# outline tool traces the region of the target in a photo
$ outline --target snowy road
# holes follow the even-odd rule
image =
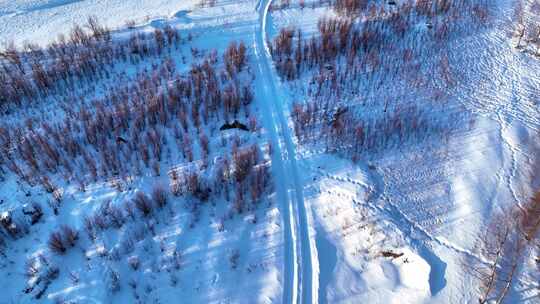
[[[267,44],[267,34],[266,30],[268,11],[272,0],[261,0],[257,6],[259,17],[259,24],[254,39],[254,47],[259,74],[258,81],[259,88],[258,93],[262,93],[261,104],[265,127],[268,131],[273,150],[273,167],[277,182],[276,189],[279,199],[282,204],[282,210],[284,218],[285,260],[283,290],[283,303],[312,303],[317,301],[316,294],[314,297],[313,278],[314,272],[312,259],[314,255],[312,251],[316,247],[311,244],[307,212],[304,204],[303,189],[295,156],[295,145],[292,139],[284,110],[285,98],[278,89],[279,86],[275,72],[272,67],[270,53]]]

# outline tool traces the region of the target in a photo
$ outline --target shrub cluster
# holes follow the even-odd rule
[[[52,232],[50,236],[48,241],[48,245],[49,249],[55,253],[60,254],[64,254],[70,248],[74,247],[79,237],[78,231],[64,224],[59,230]]]
[[[20,51],[12,43],[4,50],[0,52],[0,58],[4,59],[0,65],[0,109],[16,106],[21,106],[39,101],[45,97],[52,96],[74,90],[83,85],[88,86],[100,79],[108,78],[116,63],[125,62],[137,63],[143,58],[160,56],[165,48],[177,47],[180,42],[180,36],[177,31],[168,25],[149,34],[142,32],[133,32],[129,40],[112,40],[110,31],[99,23],[95,17],[89,17],[85,26],[75,25],[68,37],[61,35],[55,42],[44,48],[27,42]]]
[[[301,31],[294,28],[283,28],[273,40],[270,49],[279,73],[287,80],[297,79],[306,70],[316,68],[323,69],[328,65],[334,65],[338,59],[343,59],[352,70],[368,64],[374,69],[388,68],[381,65],[381,61],[396,57],[396,47],[413,45],[420,50],[441,46],[431,46],[432,44],[447,41],[457,34],[485,24],[489,13],[489,3],[484,0],[471,1],[467,0],[454,1],[440,0],[427,0],[407,1],[390,10],[385,9],[387,2],[336,0],[333,7],[339,12],[346,12],[345,17],[329,18],[321,18],[318,23],[318,34],[306,39]],[[429,28],[427,35],[414,29],[417,24],[427,24]],[[402,62],[391,62],[390,68],[397,69]],[[359,22],[360,15],[366,18]]]
[[[65,180],[75,179],[83,190],[86,183],[108,178],[142,174],[142,166],[152,169],[155,175],[160,175],[160,163],[164,155],[171,156],[166,143],[172,138],[181,152],[184,159],[190,162],[194,160],[192,135],[197,132],[201,148],[201,158],[207,163],[210,151],[209,140],[202,130],[202,126],[221,120],[227,121],[239,115],[242,109],[247,114],[253,98],[251,84],[238,80],[246,62],[245,45],[232,43],[224,55],[224,70],[217,70],[218,59],[214,51],[199,64],[194,64],[188,72],[180,74],[176,71],[176,65],[170,57],[161,58],[159,65],[153,65],[151,71],[145,70],[137,74],[134,80],[121,85],[110,85],[103,98],[92,100],[91,108],[81,95],[81,102],[67,97],[64,102],[73,102],[73,106],[66,109],[66,116],[62,121],[52,124],[46,121],[27,120],[23,123],[17,124],[6,122],[0,124],[0,169],[7,168],[31,185],[40,184],[51,192],[55,190],[51,175],[61,175]]]

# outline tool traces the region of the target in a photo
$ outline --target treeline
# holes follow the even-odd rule
[[[429,50],[433,43],[446,41],[460,31],[470,29],[471,25],[484,25],[489,15],[488,4],[485,0],[473,1],[408,1],[390,10],[385,9],[385,5],[372,3],[368,5],[368,1],[338,1],[333,3],[336,10],[361,11],[366,18],[360,22],[356,15],[336,18],[321,18],[318,23],[318,33],[309,38],[305,38],[301,30],[293,28],[282,28],[269,47],[280,75],[288,80],[297,79],[303,71],[315,68],[323,69],[328,65],[334,65],[339,58],[344,60],[340,63],[347,64],[351,69],[368,64],[375,70],[382,69],[381,63],[389,57],[402,62],[407,60],[407,56],[421,55],[418,50]],[[420,24],[427,24],[428,28],[427,35],[415,29]],[[394,61],[394,69],[399,68]],[[416,52],[406,54],[412,50]],[[407,46],[416,46],[411,49]]]
[[[74,96],[69,99],[72,108],[66,108],[65,118],[56,122],[38,121],[31,119],[19,124],[4,122],[0,124],[0,172],[11,171],[31,185],[41,184],[49,191],[55,191],[50,176],[61,176],[67,181],[76,180],[82,189],[90,181],[141,174],[143,167],[151,168],[156,175],[160,174],[160,162],[163,157],[171,157],[171,146],[167,142],[175,143],[184,160],[190,162],[194,160],[194,145],[200,144],[200,158],[207,164],[211,146],[203,126],[222,120],[226,121],[239,115],[242,110],[247,117],[253,95],[249,76],[244,75],[241,81],[238,74],[245,73],[246,59],[244,43],[232,43],[226,50],[222,60],[218,59],[217,52],[211,52],[200,64],[194,64],[188,72],[179,74],[172,58],[164,58],[150,70],[144,70],[136,75],[134,80],[121,85],[111,85],[102,97],[88,103],[83,96]],[[250,125],[256,125],[256,119],[252,117]],[[219,61],[226,68],[217,69]]]
[[[486,1],[464,0],[416,0],[394,1],[360,0],[330,0],[331,3],[335,11],[339,14],[351,17],[357,17],[361,15],[367,15],[374,16],[379,11],[398,9],[402,9],[408,12],[414,10],[416,14],[431,17],[457,12],[460,10],[468,9],[477,10],[485,10]]]
[[[10,106],[20,106],[25,103],[31,103],[52,95],[76,89],[83,84],[89,85],[100,79],[108,78],[115,64],[119,62],[126,62],[135,63],[147,57],[161,56],[163,52],[179,45],[181,41],[179,32],[175,29],[168,25],[149,34],[141,31],[132,32],[129,39],[117,39],[113,41],[110,30],[104,26],[100,25],[95,17],[90,17],[85,25],[75,25],[68,36],[60,35],[57,40],[46,47],[40,47],[31,43],[26,43],[20,51],[12,44],[0,53],[0,109],[5,109]]]
[[[445,138],[449,133],[470,126],[458,108],[445,106],[445,101],[456,84],[457,72],[453,67],[447,46],[450,40],[471,30],[486,25],[489,16],[488,3],[484,1],[397,1],[392,5],[378,1],[356,1],[338,0],[331,3],[338,13],[338,17],[318,19],[318,32],[308,37],[301,30],[294,28],[283,28],[271,42],[270,50],[279,74],[305,96],[305,101],[294,104],[292,114],[296,134],[300,142],[323,145],[328,151],[341,151],[354,159],[360,158],[363,153],[432,138]],[[428,110],[413,105],[419,101],[430,104]],[[445,115],[436,115],[436,111],[444,111]]]
[[[452,127],[451,122],[423,111],[414,105],[410,105],[390,112],[384,112],[367,116],[361,116],[354,111],[354,107],[330,102],[323,102],[319,99],[318,101],[310,101],[302,104],[298,103],[293,104],[292,118],[294,125],[295,135],[301,143],[324,147],[328,152],[339,152],[356,161],[360,159],[364,153],[400,146],[408,142],[419,142],[428,138],[439,138],[447,136]]]

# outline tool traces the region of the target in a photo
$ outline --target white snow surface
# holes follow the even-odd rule
[[[47,44],[59,34],[67,34],[74,23],[83,24],[90,15],[97,16],[101,22],[112,28],[124,27],[128,21],[133,21],[138,24],[161,18],[167,18],[182,10],[192,10],[198,2],[194,0],[171,1],[167,0],[82,0],[1,0],[0,5],[0,41],[4,43],[12,41],[19,45],[26,41],[41,44]]]
[[[248,46],[256,77],[258,110],[263,119],[263,138],[271,142],[276,152],[271,158],[277,193],[258,213],[260,221],[254,226],[247,217],[236,218],[225,235],[218,233],[209,213],[220,212],[210,208],[201,218],[205,224],[192,230],[186,227],[187,211],[175,213],[170,224],[161,226],[155,241],[162,241],[167,248],[164,253],[149,245],[154,252],[143,253],[145,273],[137,278],[141,285],[152,282],[149,299],[160,299],[164,304],[179,300],[189,303],[475,303],[475,282],[460,266],[464,258],[484,259],[474,250],[481,230],[494,211],[528,197],[532,191],[529,180],[539,147],[536,140],[540,126],[538,103],[540,83],[540,62],[515,51],[502,30],[496,28],[474,40],[464,38],[457,54],[462,53],[463,64],[476,72],[478,87],[461,82],[456,90],[464,90],[452,100],[470,113],[474,128],[439,145],[403,147],[368,157],[356,164],[320,150],[303,149],[294,141],[288,116],[291,97],[289,89],[276,75],[264,46],[266,38],[285,26],[297,24],[310,33],[316,31],[317,18],[326,14],[325,8],[293,8],[266,12],[269,1],[220,2],[215,8],[199,8],[196,1],[126,0],[0,0],[0,41],[49,43],[76,22],[83,23],[89,15],[94,15],[121,35],[127,20],[135,20],[141,30],[149,30],[167,21],[183,31],[198,33],[194,43],[201,47],[224,48],[230,39],[243,39]],[[66,272],[52,285],[47,295],[48,302],[60,297],[84,303],[117,303],[129,301],[129,287],[124,286],[121,293],[110,300],[101,278],[105,266],[88,263],[81,249],[62,258],[64,266],[80,273],[81,284],[72,285]],[[82,228],[82,218],[106,199],[117,201],[128,198],[138,189],[147,189],[155,180],[149,177],[135,181],[132,190],[120,195],[107,184],[92,185],[84,195],[66,186],[61,221]],[[31,303],[21,290],[25,280],[22,266],[27,258],[45,251],[47,233],[17,245],[9,258],[17,267],[0,274],[0,303]],[[180,244],[187,261],[177,288],[170,287],[166,276],[156,271],[160,255],[166,255],[172,245]],[[535,262],[530,257],[527,275],[517,282],[509,300],[513,303],[539,303],[538,278],[532,270]],[[24,191],[12,178],[0,185],[0,197],[9,203],[25,201]],[[230,271],[227,260],[232,248],[240,248],[240,271]],[[57,227],[59,221],[50,213],[39,231],[48,231]],[[494,1],[504,16],[508,16],[513,0]],[[478,49],[488,49],[490,60],[474,64]],[[403,254],[397,258],[382,257],[383,250]],[[48,200],[47,194],[36,192],[31,199]],[[130,273],[125,264],[120,273]],[[89,254],[100,254],[98,246]],[[112,235],[110,245],[118,244]]]

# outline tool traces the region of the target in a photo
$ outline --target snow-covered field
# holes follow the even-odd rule
[[[485,246],[496,226],[506,227],[510,210],[524,210],[540,184],[538,154],[540,150],[540,61],[533,38],[516,38],[515,17],[519,1],[524,9],[523,22],[538,25],[539,1],[498,0],[490,2],[489,21],[483,27],[460,22],[455,33],[441,43],[427,40],[432,26],[438,29],[442,21],[410,18],[403,44],[387,46],[388,61],[368,51],[357,75],[332,82],[332,75],[352,67],[345,55],[320,67],[304,67],[294,79],[286,79],[275,57],[275,42],[282,29],[301,30],[305,39],[319,36],[321,18],[342,18],[327,1],[226,0],[203,6],[197,1],[0,0],[0,43],[21,45],[26,41],[44,46],[93,15],[112,30],[112,41],[132,46],[134,33],[153,34],[170,26],[181,35],[176,47],[169,41],[164,51],[150,56],[139,50],[105,68],[105,75],[59,91],[51,90],[26,107],[1,107],[0,140],[14,144],[0,154],[0,213],[14,219],[21,235],[14,237],[0,226],[0,303],[167,303],[180,301],[190,303],[476,303],[488,287],[477,273],[491,269],[494,255]],[[117,148],[128,167],[110,170],[98,166],[97,178],[91,179],[87,156],[74,158],[75,169],[63,162],[49,176],[55,189],[49,193],[43,177],[29,183],[32,163],[14,153],[25,154],[31,136],[48,130],[43,121],[58,127],[84,109],[99,116],[101,103],[119,113],[122,109],[136,116],[139,99],[130,95],[130,107],[122,108],[114,93],[138,89],[142,104],[158,103],[182,81],[210,74],[205,61],[216,68],[216,84],[222,88],[217,110],[193,110],[193,103],[209,97],[205,92],[177,98],[190,104],[146,122],[154,126],[135,137],[130,130],[140,123],[135,119],[124,130],[113,116],[112,125],[122,130],[106,135],[110,143],[87,151],[99,164],[123,142],[137,141],[138,149]],[[532,241],[524,243],[502,303],[540,303],[540,250],[537,229]],[[338,133],[326,138],[320,130],[332,129],[341,117],[365,120],[376,147],[351,156],[352,141],[340,142]],[[300,105],[313,105],[319,100],[336,102],[324,125],[308,122],[320,129],[303,138],[294,120]],[[141,192],[151,195],[159,186],[167,189],[167,204],[149,213],[130,214],[130,202],[136,203]],[[59,255],[51,247],[50,236],[65,224],[80,232],[75,245]],[[232,41],[243,41],[247,48],[246,66],[234,74],[222,59]],[[234,179],[240,169],[235,152],[257,149],[258,160],[243,165],[250,173],[244,184]],[[253,90],[253,102],[244,102],[232,116],[226,113],[232,106],[223,102],[231,91],[245,97],[244,90]],[[412,135],[394,134],[386,125],[408,126],[408,121],[398,121],[403,113],[413,125],[428,130]],[[373,12],[352,22],[356,25],[390,19],[384,12]],[[232,162],[224,190],[218,187],[220,167],[228,156]],[[249,130],[220,130],[221,125],[234,119],[249,124]],[[33,203],[40,205],[44,212],[38,222],[29,224]],[[190,190],[190,174],[199,171],[203,189]],[[108,223],[91,233],[87,229],[89,216],[99,228],[99,216]],[[369,121],[390,134],[382,139],[370,128]],[[157,153],[151,132],[157,132],[164,146]],[[393,70],[394,54],[410,58],[396,64],[403,75]],[[256,200],[254,190],[261,177],[267,184]],[[407,1],[390,1],[398,4],[381,4],[389,13]],[[148,163],[140,149],[153,152],[158,161]],[[255,173],[262,168],[271,172],[271,182]],[[173,195],[178,173],[184,192]],[[493,268],[501,278],[508,270],[502,263]],[[365,131],[348,120],[345,129]],[[12,162],[21,166],[23,173],[15,175]],[[179,130],[187,113],[189,127]],[[35,167],[49,168],[50,163],[41,163]],[[116,212],[120,212],[121,224],[116,223]],[[147,98],[146,91],[160,93]],[[494,287],[504,289],[503,280]],[[214,81],[209,75],[204,84]]]
[[[47,44],[59,34],[66,34],[71,26],[76,23],[83,23],[91,15],[97,16],[106,25],[115,28],[124,27],[129,20],[140,24],[154,19],[172,16],[182,10],[192,10],[195,6],[197,1],[137,0],[133,1],[115,0],[110,1],[88,0],[1,0],[0,5],[0,41],[7,43],[12,41],[20,45],[26,41],[41,44]]]
[[[313,141],[322,148],[299,148],[299,164],[315,174],[305,178],[306,203],[312,215],[312,234],[319,259],[318,295],[321,302],[427,303],[474,303],[482,287],[474,273],[474,263],[490,263],[479,249],[483,239],[489,238],[487,229],[499,212],[508,212],[510,207],[523,204],[537,191],[538,133],[540,122],[539,94],[540,90],[540,60],[516,49],[509,21],[517,5],[517,1],[499,1],[494,4],[493,24],[489,27],[451,41],[449,55],[457,85],[451,87],[436,85],[429,94],[440,89],[446,96],[436,104],[423,103],[419,94],[417,106],[437,112],[444,122],[447,116],[451,118],[448,128],[460,131],[421,143],[407,144],[361,156],[358,164],[328,158],[322,139]],[[377,221],[374,229],[382,229],[384,237],[395,241],[386,243],[382,241],[374,248],[404,252],[417,262],[414,287],[396,278],[395,273],[383,271],[381,277],[358,266],[370,254],[348,257],[346,253],[373,241],[373,236],[367,237],[358,232],[370,222],[363,220],[354,204],[367,204]],[[317,19],[331,17],[336,14],[306,0],[305,8],[301,8],[296,4],[272,11],[270,36],[276,37],[279,29],[294,26],[308,36],[317,35]],[[540,301],[538,268],[530,268],[539,251],[537,247],[523,256],[523,271],[515,281],[505,301],[509,303],[535,303]],[[299,80],[290,82],[290,100],[299,101],[309,90],[310,78],[301,75]],[[391,84],[375,91],[377,99],[400,97],[399,80],[392,79]],[[368,106],[361,109],[373,115],[379,106],[366,97]],[[427,69],[431,81],[437,81],[431,74],[438,69],[433,65]],[[365,264],[376,268],[379,262],[375,260]],[[347,96],[352,104],[358,96]],[[462,121],[452,128],[452,120]],[[405,87],[408,92],[417,90]],[[368,90],[359,94],[371,94]],[[472,264],[464,263],[474,259]],[[427,275],[421,275],[424,268]]]

